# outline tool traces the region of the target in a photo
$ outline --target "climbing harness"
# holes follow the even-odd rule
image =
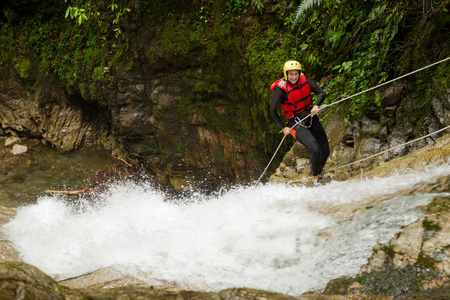
[[[447,58],[431,64],[422,68],[416,70],[376,86],[350,96],[339,100],[327,105],[323,105],[319,107],[319,112],[324,109],[333,105],[337,104],[375,89],[416,73],[436,65],[446,61],[450,59],[448,56]],[[355,162],[342,166],[341,166],[327,172],[334,171],[338,169],[346,167],[362,161],[367,160],[396,148],[412,143],[419,140],[430,136],[450,128],[450,125],[446,127],[425,136],[403,144],[394,147],[371,156]],[[279,150],[287,135],[284,135],[281,141],[269,162],[259,178],[254,185],[254,186],[258,185],[263,176],[272,162],[275,156]],[[293,128],[301,123],[311,116],[311,113],[304,118],[294,124]],[[299,182],[298,180],[294,182]]]
[[[294,124],[297,124],[304,128],[308,129],[309,128],[312,126],[312,118],[310,119],[309,124],[310,125],[305,125],[306,122],[303,122],[301,118],[299,117],[295,117],[294,120],[296,123]],[[294,126],[293,127],[294,129]]]

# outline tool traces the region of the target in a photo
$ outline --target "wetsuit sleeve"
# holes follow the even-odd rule
[[[317,96],[317,98],[315,102],[314,101],[314,105],[320,106],[324,100],[326,96],[326,94],[318,85],[318,84],[309,78],[307,76],[307,81],[310,86],[312,92],[314,92]]]
[[[270,113],[272,117],[279,126],[280,128],[284,128],[285,126],[282,121],[277,111],[281,101],[284,96],[284,91],[277,87],[274,91],[272,95],[272,98],[270,108]]]

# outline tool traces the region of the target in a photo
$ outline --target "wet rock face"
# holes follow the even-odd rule
[[[449,259],[450,251],[449,228],[450,212],[444,207],[449,198],[438,198],[423,208],[427,214],[416,222],[407,226],[386,245],[377,244],[374,248],[374,253],[366,265],[362,266],[359,274],[354,278],[349,278],[343,285],[339,285],[344,295],[366,297],[371,294],[383,295],[393,297],[400,295],[406,299],[447,299],[450,292],[450,266]],[[336,283],[343,282],[339,279],[329,284],[327,291],[331,292],[337,287]],[[365,279],[371,277],[372,282]]]
[[[19,252],[14,248],[12,244],[8,239],[7,235],[4,233],[2,225],[7,223],[15,216],[17,212],[17,208],[11,208],[0,206],[0,262],[13,261],[20,261]]]
[[[11,71],[11,75],[0,89],[0,123],[3,128],[20,136],[36,137],[63,151],[71,151],[79,149],[107,149],[113,156],[138,158],[164,183],[173,184],[176,190],[180,191],[187,187],[205,186],[201,181],[207,178],[209,188],[229,182],[248,180],[252,166],[251,160],[245,158],[250,145],[239,145],[226,134],[206,128],[201,116],[193,112],[192,122],[188,123],[177,116],[178,96],[183,93],[177,79],[179,75],[167,74],[162,77],[145,68],[137,68],[128,71],[117,69],[117,88],[103,90],[94,100],[92,94],[82,83],[78,84],[78,89],[69,94],[57,80],[49,75],[38,76],[32,87],[23,81]],[[138,55],[137,59],[145,62],[147,58]]]
[[[176,63],[169,61],[172,57],[154,57],[150,51],[136,51],[136,60],[140,61],[141,68],[137,68],[127,71],[122,70],[118,72],[119,85],[117,94],[109,97],[108,105],[111,109],[113,117],[112,127],[121,137],[124,147],[131,156],[139,158],[156,174],[160,181],[166,181],[178,191],[189,189],[212,189],[231,182],[241,182],[249,179],[252,168],[252,162],[247,156],[251,149],[251,141],[241,144],[237,143],[232,137],[218,129],[211,128],[210,124],[206,124],[205,118],[195,106],[184,108],[180,98],[185,96],[198,82],[198,78],[202,73],[200,53],[191,54],[195,59]],[[221,114],[220,107],[216,107],[217,115]],[[183,85],[179,82],[183,78]]]
[[[64,151],[69,151],[82,148],[107,148],[106,138],[108,134],[108,127],[100,112],[94,109],[90,111],[81,107],[77,97],[68,95],[58,81],[48,75],[40,76],[31,88],[13,74],[2,86],[0,93],[0,123],[3,127],[16,132],[20,135],[38,137],[42,137],[54,146]]]
[[[235,288],[224,290],[218,293],[198,291],[186,291],[170,285],[157,287],[150,286],[131,280],[125,280],[126,287],[121,286],[115,287],[122,278],[119,277],[107,282],[107,287],[103,286],[101,287],[91,286],[88,290],[81,287],[74,289],[65,286],[66,283],[61,283],[61,286],[44,273],[35,267],[22,262],[6,262],[0,264],[0,295],[2,300],[32,299],[37,300],[78,299],[178,299],[239,300],[263,299],[272,300],[290,300],[299,298],[286,295],[259,290],[244,288]],[[310,295],[312,296],[302,296],[302,299],[348,299],[340,296]]]
[[[450,125],[450,100],[448,95],[450,95],[450,91],[448,88],[445,92],[433,98],[432,102],[432,106],[431,106],[434,114],[439,121],[441,125],[446,127],[446,126]]]

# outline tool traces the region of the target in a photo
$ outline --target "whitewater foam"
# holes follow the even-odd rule
[[[57,279],[70,278],[111,266],[145,281],[156,279],[212,291],[243,286],[296,295],[312,290],[322,290],[330,279],[345,275],[355,275],[371,255],[373,246],[378,242],[387,242],[404,226],[417,220],[423,212],[415,208],[431,201],[436,195],[424,195],[396,196],[404,189],[450,175],[450,165],[431,169],[427,173],[399,175],[394,178],[382,178],[358,181],[334,182],[319,188],[296,187],[276,184],[259,185],[255,187],[235,187],[217,196],[194,194],[180,202],[174,201],[148,185],[116,185],[100,197],[99,206],[87,205],[77,211],[58,195],[41,197],[36,204],[19,208],[16,217],[3,227],[25,262],[32,264]],[[355,211],[339,211],[339,207],[368,200],[366,199],[389,199],[369,210],[364,207]],[[328,209],[334,213],[323,213]]]

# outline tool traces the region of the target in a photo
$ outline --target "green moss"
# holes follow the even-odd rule
[[[100,71],[110,68],[125,66],[129,68],[132,64],[132,58],[125,54],[128,50],[128,39],[124,38],[119,44],[115,39],[106,38],[109,33],[105,31],[104,22],[110,22],[118,16],[113,14],[102,1],[97,1],[89,8],[99,13],[92,14],[88,22],[82,26],[74,26],[69,22],[60,22],[64,15],[64,11],[60,11],[61,7],[65,9],[67,5],[52,5],[52,7],[44,5],[38,6],[32,15],[22,21],[8,24],[1,23],[0,40],[0,51],[3,55],[6,52],[24,57],[17,61],[14,68],[21,78],[32,82],[34,76],[33,71],[39,69],[39,63],[44,72],[53,73],[58,76],[62,84],[66,86],[69,93],[75,92],[80,81],[90,88],[95,101],[104,88],[114,83],[114,78]],[[90,5],[88,0],[86,5]]]
[[[439,224],[434,222],[433,220],[430,220],[427,218],[426,217],[422,223],[423,228],[428,231],[440,231],[442,229],[440,225]]]
[[[193,48],[199,47],[202,43],[201,36],[204,34],[202,29],[194,27],[192,22],[181,20],[174,16],[168,19],[162,24],[160,33],[158,47],[151,50],[155,53],[160,52],[165,56],[174,55],[178,55],[185,56],[189,55]]]
[[[434,265],[439,261],[421,252],[418,257],[418,259],[417,263],[423,266],[431,268],[436,266]]]
[[[32,67],[30,59],[26,58],[20,58],[16,64],[14,66],[15,71],[18,73],[19,77],[26,80],[31,78],[32,76],[31,71],[32,73]]]
[[[397,255],[397,253],[393,248],[393,247],[386,245],[382,245],[380,249],[380,251],[382,251],[391,259],[393,258],[396,253]]]
[[[438,197],[434,199],[426,206],[426,211],[429,213],[437,213],[446,212],[450,211],[450,198],[446,197]]]
[[[179,158],[183,158],[184,156],[184,143],[179,142],[177,146],[175,152],[175,156]]]
[[[29,59],[20,59],[19,62],[14,65],[14,68],[17,72],[21,78],[28,78],[29,76],[28,72],[31,66],[30,61]]]
[[[440,277],[436,270],[424,267],[409,266],[403,269],[391,268],[379,272],[365,273],[361,276],[354,278],[345,277],[334,280],[326,287],[327,294],[338,294],[345,295],[349,292],[349,288],[352,283],[357,282],[363,286],[359,290],[363,293],[369,295],[375,295],[396,298],[414,298],[414,296],[421,293],[423,289],[423,285],[435,278]]]
[[[445,287],[444,285],[444,287],[440,287],[428,289],[418,292],[414,295],[415,300],[416,299],[424,299],[433,300],[433,299],[437,300],[446,299],[450,299],[450,286]]]

